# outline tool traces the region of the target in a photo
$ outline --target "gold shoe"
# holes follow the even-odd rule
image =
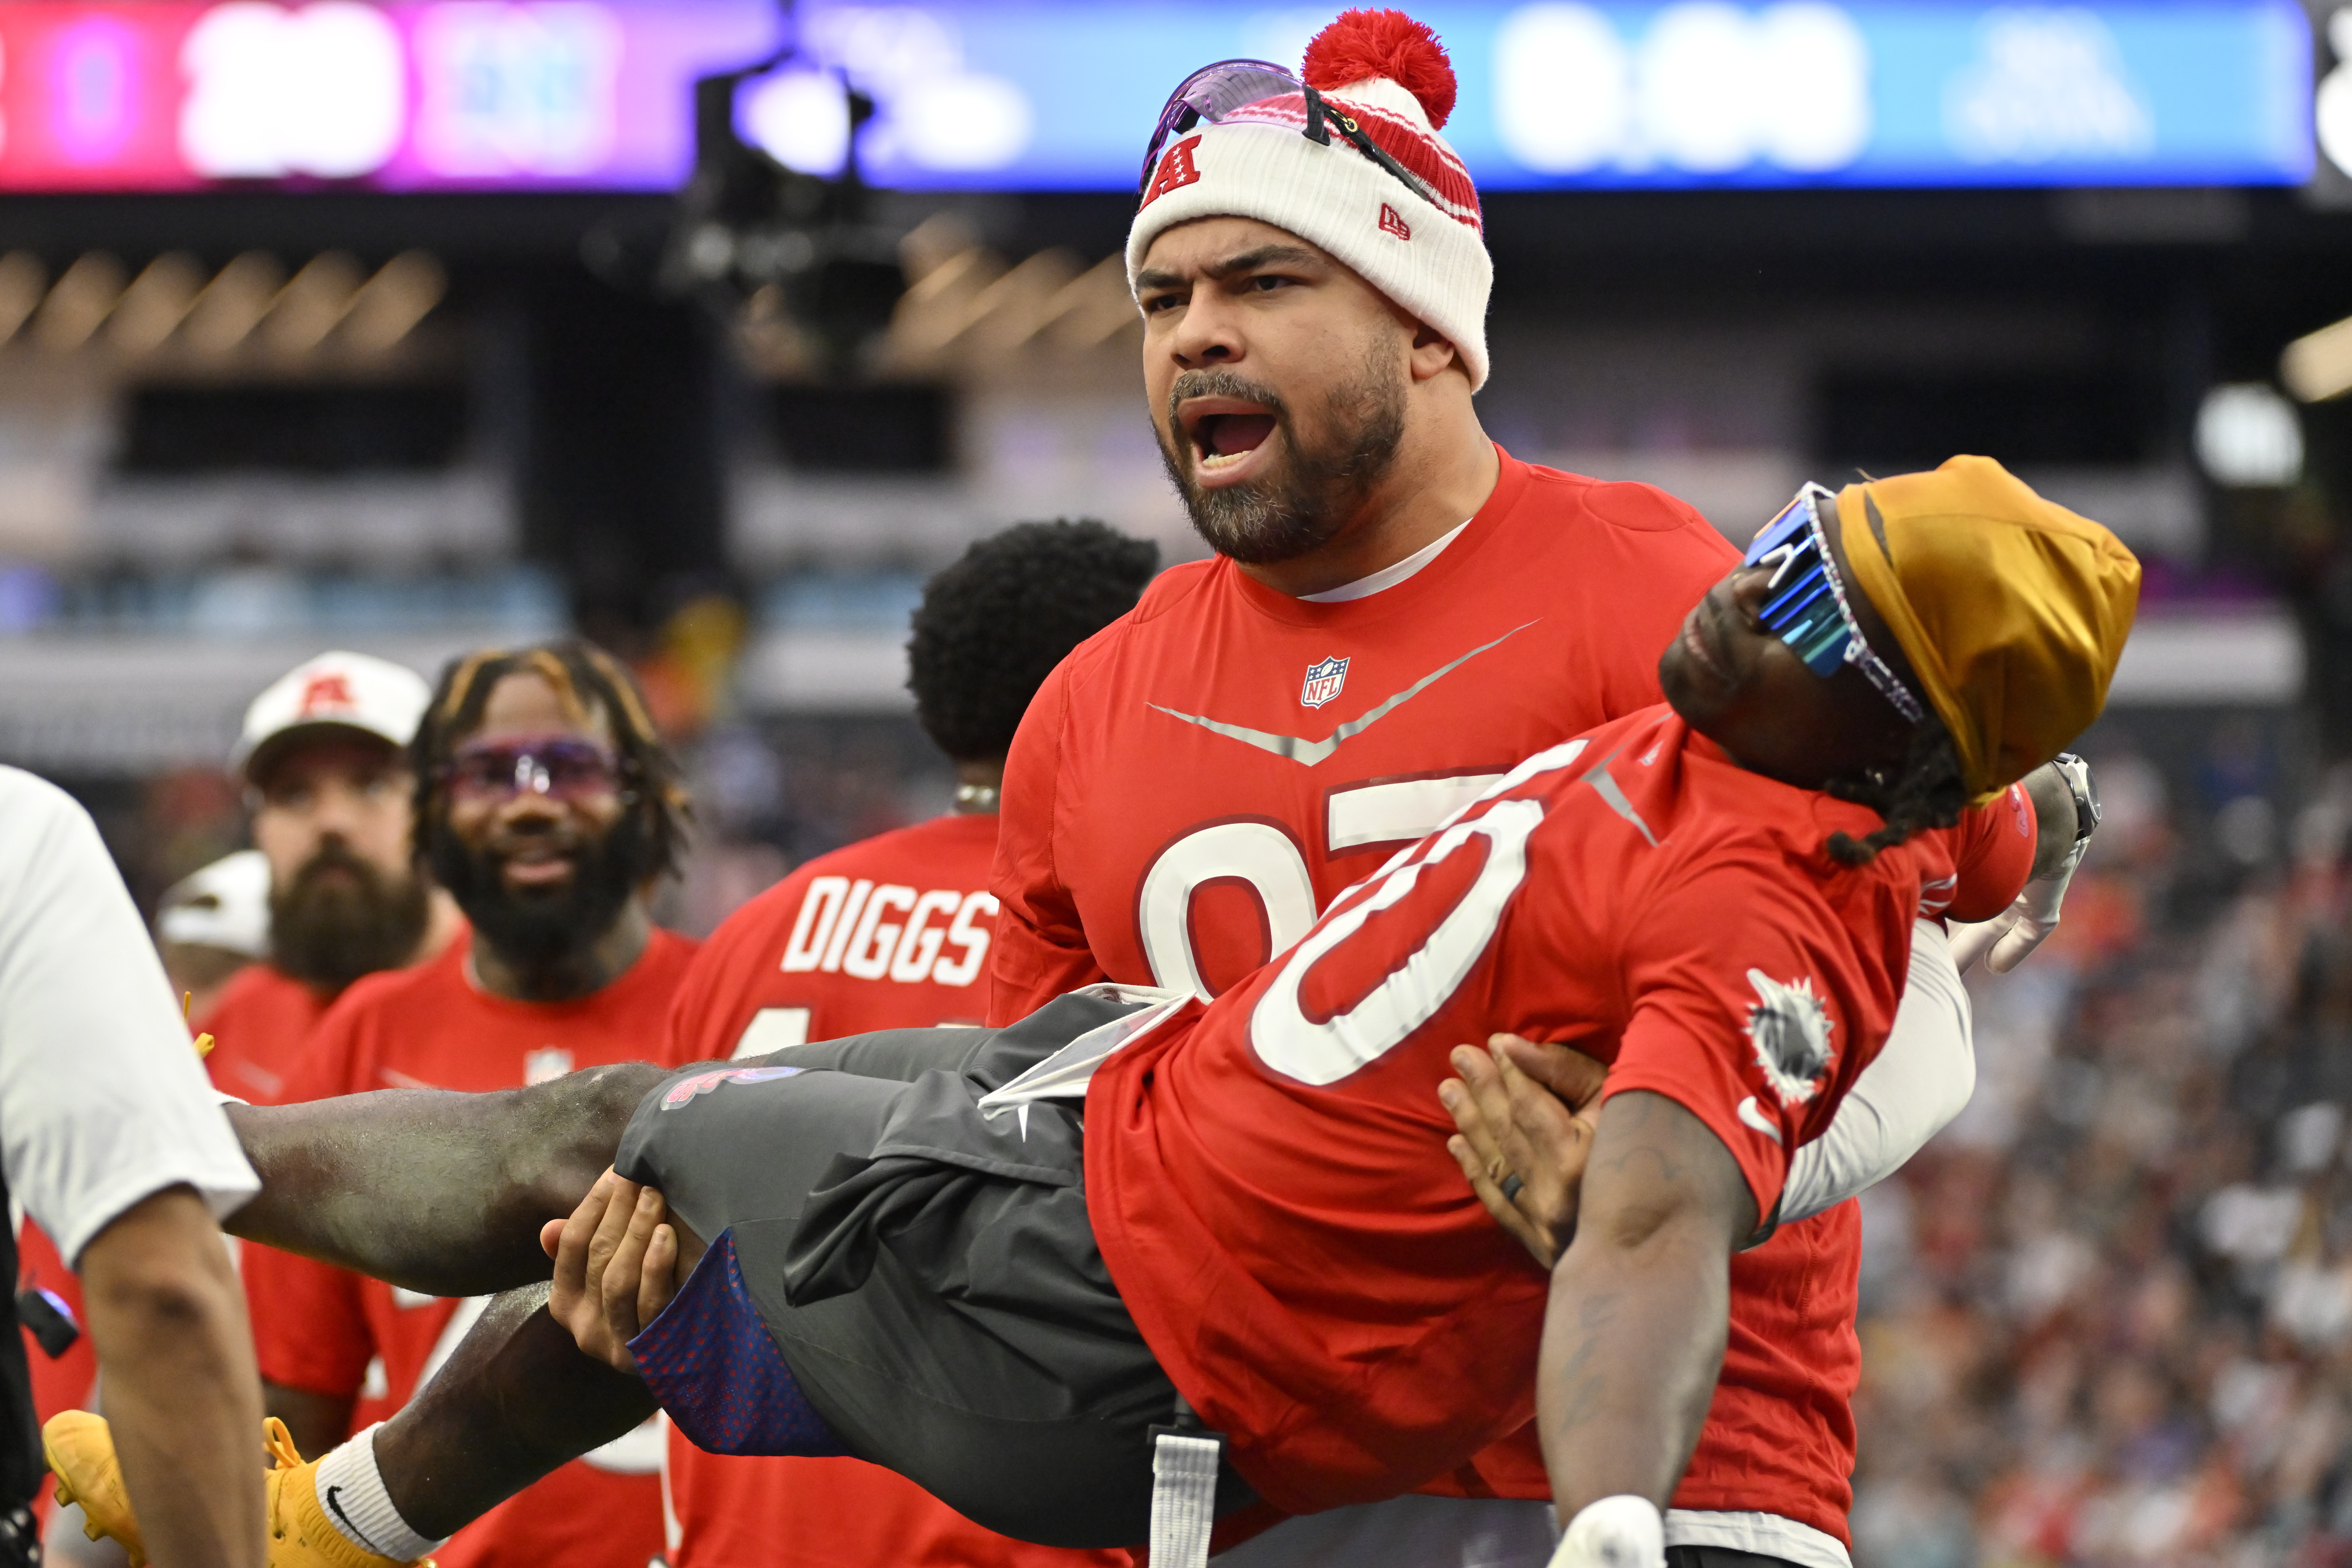
[[[85,1532],[91,1541],[111,1538],[125,1548],[131,1568],[144,1568],[147,1559],[138,1523],[126,1492],[107,1420],[91,1413],[73,1410],[59,1414],[46,1424],[41,1434],[44,1457],[56,1479],[55,1498],[59,1506],[79,1504],[85,1512]]]
[[[265,1455],[275,1463],[266,1476],[269,1568],[431,1568],[431,1558],[410,1564],[366,1551],[339,1530],[320,1502],[315,1482],[317,1462],[304,1462],[282,1422],[273,1416],[265,1421]],[[138,1523],[123,1485],[108,1424],[97,1415],[75,1410],[54,1417],[43,1430],[44,1453],[57,1479],[57,1500],[61,1504],[80,1503],[86,1514],[85,1532],[93,1540],[110,1537],[125,1547],[131,1568],[142,1568],[147,1559]]]

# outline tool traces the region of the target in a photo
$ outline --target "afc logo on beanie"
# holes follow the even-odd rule
[[[1170,146],[1162,157],[1139,206],[1148,206],[1154,200],[1175,190],[1196,183],[1202,178],[1193,156],[1202,138],[1196,134],[1185,138]]]

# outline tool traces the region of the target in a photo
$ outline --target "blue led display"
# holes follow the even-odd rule
[[[1414,7],[1449,47],[1462,88],[1447,135],[1485,189],[2299,184],[2313,160],[2311,26],[2294,0],[2164,0],[2073,5],[1992,5],[1938,0],[1859,0],[1855,3],[1435,4]],[[1239,55],[1291,63],[1330,10],[1256,5],[937,0],[916,7],[803,5],[808,37],[821,55],[845,67],[885,104],[867,149],[870,173],[882,183],[919,188],[1132,189],[1143,139],[1164,95],[1192,66]],[[839,156],[816,81],[781,82],[746,109],[746,128],[804,165]]]

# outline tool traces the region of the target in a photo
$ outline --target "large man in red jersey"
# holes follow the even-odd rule
[[[418,863],[456,897],[473,929],[430,963],[359,980],[320,1021],[280,1099],[291,1104],[394,1087],[486,1091],[520,1089],[588,1067],[654,1055],[694,944],[652,925],[646,902],[652,883],[671,867],[683,834],[686,802],[678,773],[626,673],[593,645],[574,641],[476,655],[453,663],[424,714],[401,774],[413,780]],[[447,1357],[485,1304],[403,1289],[284,1252],[252,1248],[246,1266],[267,1401],[304,1452],[333,1450],[362,1422],[398,1410]],[[562,1468],[465,1531],[438,1553],[447,1568],[551,1563],[638,1568],[662,1550],[658,1428],[651,1426]],[[373,1523],[355,1503],[343,1516],[362,1535]],[[370,1449],[372,1430],[351,1440]]]
[[[2045,761],[2099,710],[2133,613],[2138,568],[2106,531],[2047,503],[1984,458],[1958,458],[1936,473],[1801,495],[1685,621],[1660,666],[1672,700],[1536,753],[1339,900],[1294,948],[1216,999],[1091,986],[998,1031],[893,1031],[671,1076],[620,1068],[508,1097],[397,1096],[236,1118],[266,1185],[260,1233],[398,1274],[517,1268],[520,1220],[612,1149],[615,1165],[539,1238],[557,1264],[545,1317],[519,1315],[413,1406],[404,1459],[375,1478],[401,1515],[485,1506],[659,1403],[706,1446],[760,1452],[850,1452],[892,1465],[968,1513],[1034,1540],[1105,1545],[1152,1532],[1155,1563],[1198,1563],[1211,1520],[1264,1502],[1295,1511],[1391,1496],[1458,1466],[1536,1415],[1575,1568],[1664,1561],[1662,1508],[1691,1454],[1725,1344],[1731,1256],[1769,1233],[1797,1152],[1820,1135],[1887,1038],[1916,920],[1963,873],[1963,812]],[[1575,1242],[1548,1284],[1478,1207],[1443,1146],[1438,1093],[1453,1043],[1505,1029],[1579,1047],[1612,1069]],[[131,1530],[102,1422],[71,1416],[49,1429],[51,1466],[107,1530]],[[289,1539],[336,1538],[324,1466],[274,1474],[272,1501]],[[319,1222],[319,1205],[436,1216],[457,1192],[473,1201],[393,1237]],[[594,1359],[549,1354],[550,1317]]]
[[[908,682],[919,723],[955,763],[956,812],[817,857],[737,911],[710,937],[680,985],[671,1020],[670,1060],[741,1060],[793,1046],[883,1029],[981,1022],[997,903],[988,891],[1005,752],[1037,684],[1075,646],[1130,608],[1157,567],[1157,548],[1091,521],[1021,524],[977,543],[929,584],[911,626]],[[1013,1541],[980,1528],[893,1472],[851,1458],[793,1458],[707,1454],[673,1429],[667,1452],[674,1568],[1119,1568],[1127,1554],[1075,1552]]]
[[[1737,553],[1695,510],[1646,485],[1607,484],[1518,462],[1485,437],[1472,399],[1488,371],[1484,326],[1489,274],[1475,189],[1439,132],[1454,99],[1452,72],[1427,30],[1394,12],[1343,16],[1309,47],[1303,83],[1265,68],[1212,68],[1180,87],[1153,142],[1126,259],[1144,320],[1144,390],[1169,469],[1215,558],[1164,574],[1134,615],[1077,652],[1043,689],[1013,747],[995,889],[1003,905],[990,1021],[1004,1025],[1088,981],[1156,984],[1213,996],[1296,941],[1334,898],[1524,756],[1658,700],[1655,650]],[[1860,1221],[1850,1205],[1792,1226],[1736,1265],[1735,1345],[1725,1379],[1747,1399],[1703,1448],[1675,1539],[1841,1568],[1853,1431],[1845,1403],[1860,1367],[1851,1314]],[[1273,1531],[1242,1560],[1428,1563],[1539,1561],[1550,1545],[1543,1510],[1502,1502],[1403,1500],[1359,1521],[1332,1516]],[[1903,1022],[1927,1055],[1967,1023],[1939,931],[1920,946],[1930,992]],[[1439,1484],[1471,1500],[1528,1495],[1542,1480],[1530,1436]],[[1897,1082],[1929,1104],[1908,1122],[1929,1131],[1966,1100],[1966,1073]],[[1770,1442],[1730,1440],[1760,1419]]]

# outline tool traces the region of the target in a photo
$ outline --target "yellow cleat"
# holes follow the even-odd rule
[[[316,1462],[304,1463],[282,1422],[272,1416],[265,1422],[265,1454],[275,1465],[267,1474],[267,1512],[269,1523],[268,1568],[412,1568],[397,1560],[367,1552],[337,1529],[320,1502],[315,1486]],[[147,1560],[139,1525],[124,1487],[107,1421],[92,1414],[72,1410],[52,1419],[43,1429],[43,1450],[57,1481],[56,1497],[60,1505],[79,1503],[86,1514],[85,1531],[90,1539],[112,1538],[126,1549],[131,1568],[142,1568]],[[413,1568],[431,1568],[432,1559],[419,1559]]]
[[[99,1415],[74,1409],[53,1417],[42,1429],[43,1456],[57,1480],[55,1498],[59,1506],[80,1504],[86,1515],[85,1532],[91,1541],[111,1538],[125,1548],[131,1568],[142,1568],[147,1560],[137,1521],[124,1487],[108,1422]]]

